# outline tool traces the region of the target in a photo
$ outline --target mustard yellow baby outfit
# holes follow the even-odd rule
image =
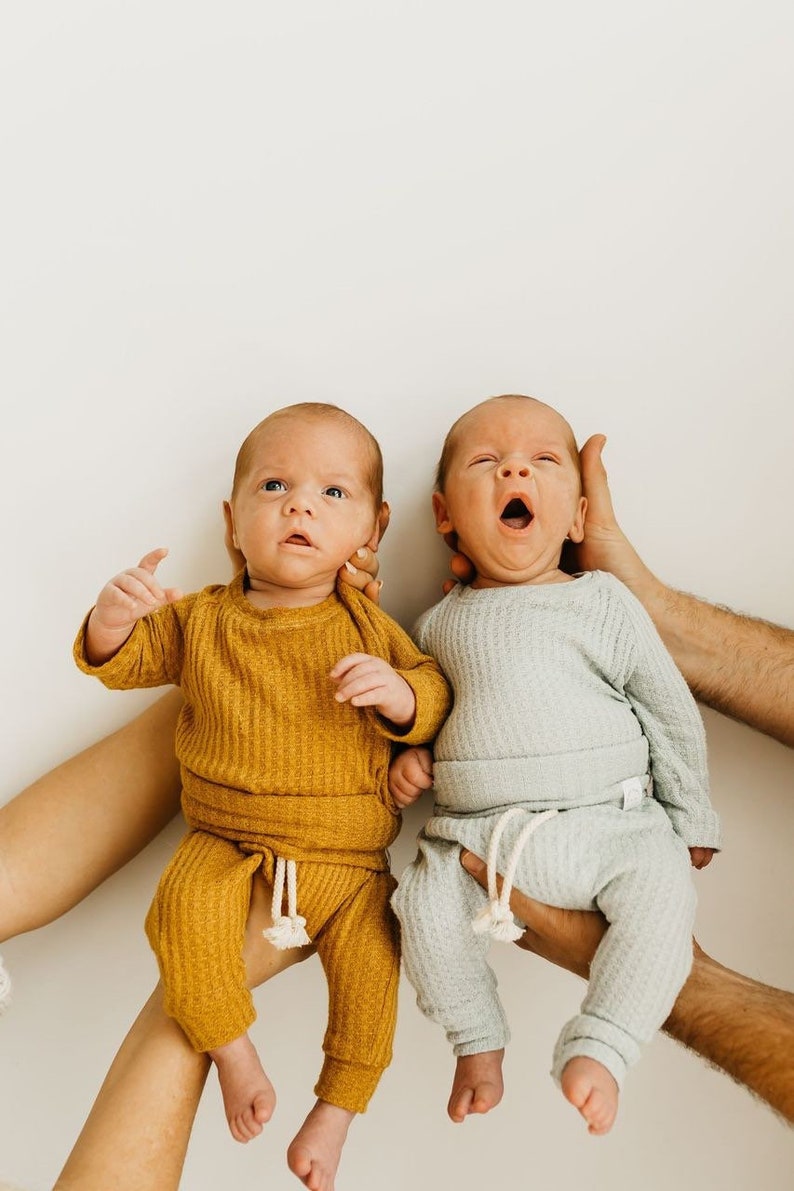
[[[90,666],[85,656],[83,625],[73,649],[78,666],[115,690],[178,683],[186,700],[176,728],[176,751],[181,766],[183,812],[190,829],[163,874],[145,925],[162,973],[166,1011],[178,1021],[196,1050],[212,1050],[244,1034],[256,1016],[245,978],[242,950],[253,876],[260,869],[269,886],[287,870],[292,924],[302,922],[322,961],[329,989],[329,1017],[323,1047],[326,1056],[315,1092],[322,1100],[362,1113],[390,1059],[395,1022],[399,959],[398,931],[388,903],[394,887],[386,850],[399,831],[400,818],[386,787],[393,741],[413,745],[433,739],[451,706],[448,686],[434,660],[421,653],[397,624],[370,601],[346,585],[312,607],[258,609],[246,599],[244,570],[227,586],[208,587],[141,619],[119,652],[102,666]],[[341,658],[356,651],[383,657],[405,678],[416,694],[416,719],[410,731],[401,735],[372,709],[337,703],[329,673]]]

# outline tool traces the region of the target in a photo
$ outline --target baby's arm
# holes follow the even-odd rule
[[[396,805],[403,809],[415,802],[424,790],[430,788],[433,783],[433,754],[428,748],[412,747],[399,752],[394,758],[390,766],[388,782],[390,793]]]
[[[171,588],[162,588],[155,578],[156,568],[168,552],[160,548],[147,553],[136,566],[121,573],[104,586],[88,619],[85,634],[85,659],[93,666],[100,666],[114,656],[129,637],[137,621],[165,604],[181,599],[181,592]]]
[[[710,805],[705,733],[700,713],[683,677],[662,642],[649,616],[637,599],[617,581],[613,579],[627,615],[626,632],[634,635],[631,666],[623,687],[648,741],[654,797],[664,806],[676,831],[690,850],[692,862],[698,868],[705,867],[720,844],[719,818]]]
[[[416,709],[416,699],[413,689],[389,663],[380,658],[365,654],[357,653],[342,658],[331,671],[331,679],[337,683],[336,700],[340,702],[348,702],[357,707],[373,706],[382,717],[400,729],[408,729],[414,724]]]

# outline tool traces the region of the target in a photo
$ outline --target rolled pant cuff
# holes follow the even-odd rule
[[[179,1024],[194,1050],[198,1052],[206,1052],[217,1049],[245,1035],[257,1017],[255,1011],[246,1012],[242,1010],[231,1018],[226,1015],[220,1020],[208,1020],[201,1023],[183,1018],[165,1004],[165,1012]]]
[[[498,1032],[468,1042],[454,1042],[452,1049],[456,1058],[469,1056],[482,1053],[501,1050],[506,1047],[510,1039],[509,1032]]]
[[[318,1098],[339,1107],[355,1113],[364,1113],[383,1073],[384,1067],[375,1067],[326,1056],[320,1076],[314,1090]]]
[[[554,1059],[551,1074],[556,1083],[560,1083],[564,1068],[571,1059],[578,1057],[587,1057],[600,1063],[614,1078],[620,1090],[627,1070],[627,1064],[615,1049],[595,1039],[589,1038],[577,1038],[555,1049]]]

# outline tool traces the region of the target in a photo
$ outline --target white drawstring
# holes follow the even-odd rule
[[[279,950],[303,946],[312,942],[306,931],[306,919],[297,914],[297,887],[296,864],[294,860],[286,860],[280,856],[276,858],[275,876],[272,903],[272,911],[273,925],[263,931],[263,936]],[[288,914],[283,916],[282,911],[285,871],[287,880],[288,898]]]
[[[508,822],[517,815],[527,813],[524,808],[516,806],[509,809],[501,815],[491,835],[487,857],[488,903],[472,920],[473,931],[479,934],[488,934],[498,941],[513,942],[522,936],[524,930],[514,920],[509,904],[516,869],[525,845],[534,831],[545,821],[557,814],[556,808],[538,814],[534,812],[519,834],[511,851],[503,876],[501,895],[497,893],[496,876],[498,868],[498,851],[502,835]]]
[[[0,1013],[3,1013],[10,1004],[11,1000],[11,980],[0,956]]]

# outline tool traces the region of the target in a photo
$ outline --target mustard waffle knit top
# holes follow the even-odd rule
[[[452,704],[448,686],[436,662],[419,651],[405,632],[373,603],[345,584],[324,601],[311,607],[258,609],[246,598],[244,570],[227,586],[210,586],[141,619],[117,654],[101,666],[91,666],[85,658],[85,621],[73,646],[76,664],[114,690],[179,684],[186,699],[176,729],[176,750],[183,778],[182,808],[189,825],[241,843],[249,851],[266,845],[287,859],[344,863],[384,872],[389,867],[385,851],[399,831],[400,816],[388,793],[387,780],[393,742],[416,744],[432,741]],[[416,719],[411,729],[402,734],[374,711],[336,702],[329,672],[341,657],[358,651],[385,658],[416,692]]]

